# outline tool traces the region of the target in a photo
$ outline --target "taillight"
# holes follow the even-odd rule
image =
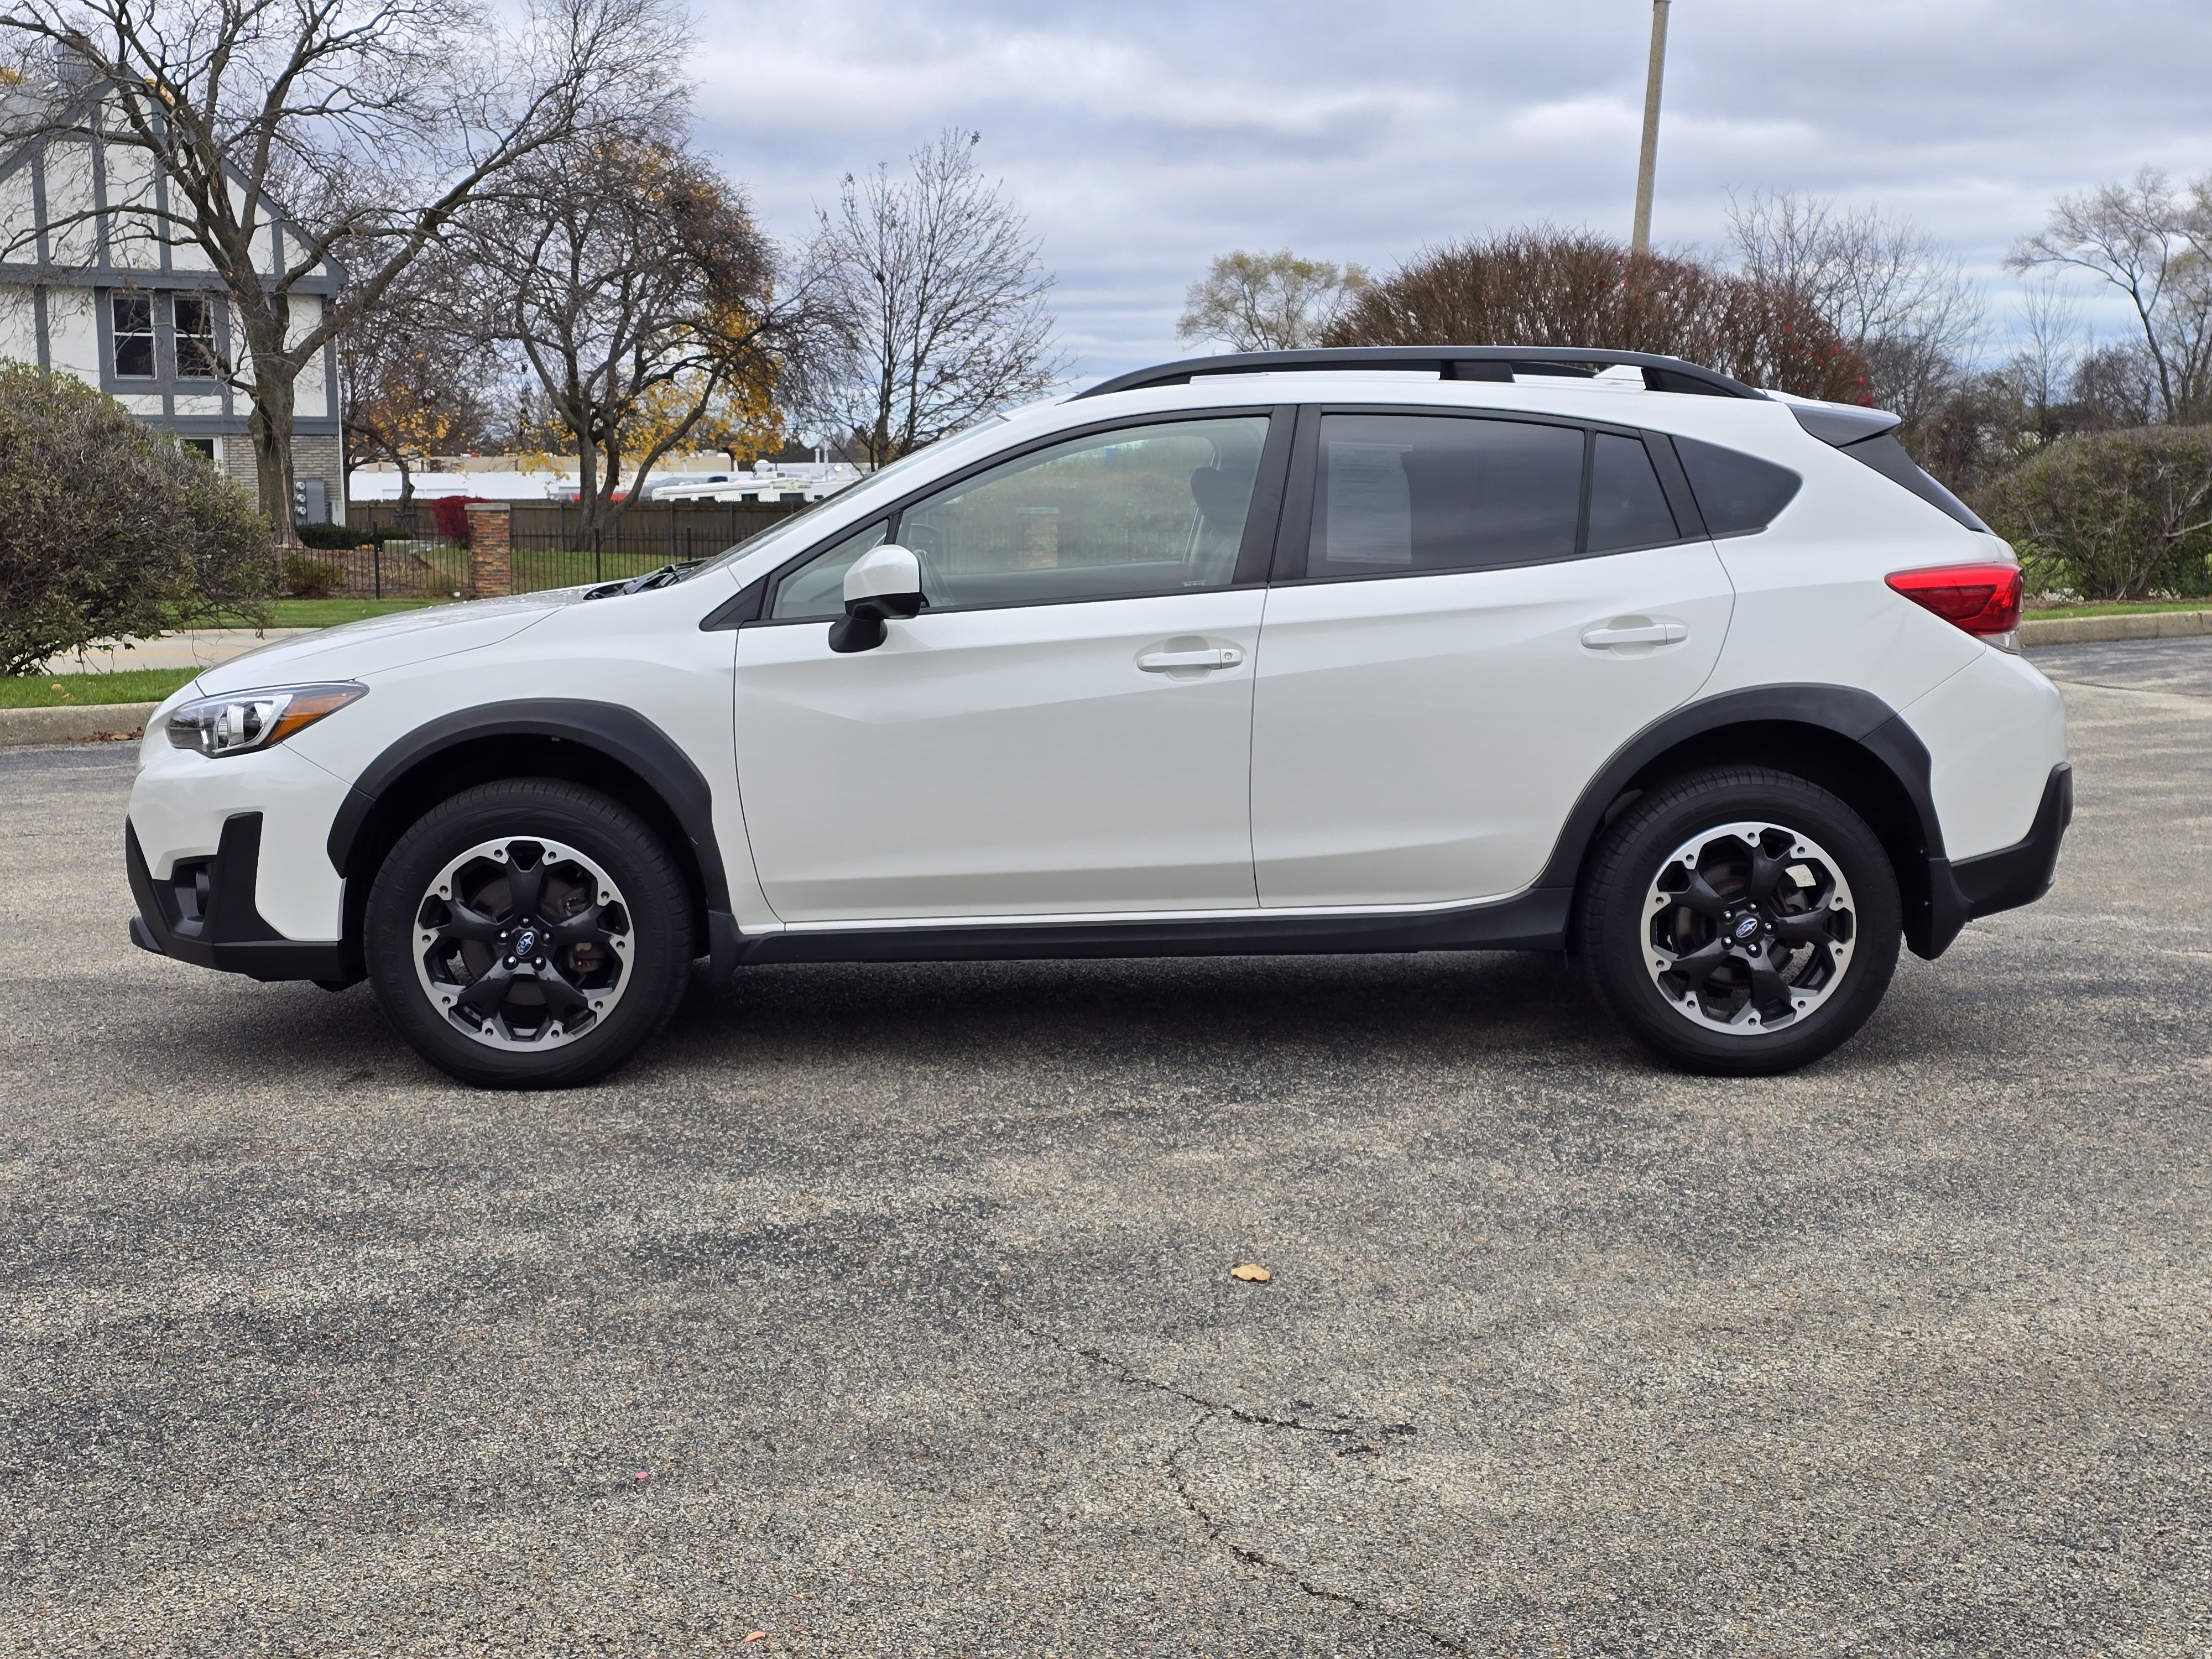
[[[1886,580],[1890,588],[1957,627],[2002,648],[2016,649],[2023,595],[2023,574],[2018,565],[1990,562],[1932,568],[1891,574]]]

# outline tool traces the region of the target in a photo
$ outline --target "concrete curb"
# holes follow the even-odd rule
[[[0,746],[8,746],[137,738],[159,703],[145,702],[0,709]]]
[[[2027,647],[2064,644],[2190,637],[2212,635],[2212,611],[2189,611],[2087,617],[2023,619],[2019,630],[2022,645]]]

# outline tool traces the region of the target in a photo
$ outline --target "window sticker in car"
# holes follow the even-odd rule
[[[1335,562],[1410,565],[1413,560],[1412,503],[1404,459],[1413,446],[1340,441],[1328,445],[1327,531],[1331,557]]]

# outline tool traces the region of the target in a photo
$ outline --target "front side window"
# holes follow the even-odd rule
[[[1522,422],[1425,416],[1328,415],[1321,422],[1307,576],[1336,578],[1487,568],[1571,558],[1576,555],[1585,440],[1580,429]]]
[[[173,308],[178,377],[185,379],[213,379],[218,374],[214,301],[205,295],[179,295],[173,297]]]
[[[1122,597],[1227,586],[1233,579],[1268,425],[1265,416],[1237,416],[1150,424],[1076,438],[1003,464],[908,507],[900,517],[896,538],[921,559],[925,599],[937,608]]]
[[[769,616],[779,620],[842,617],[844,614],[842,579],[858,557],[887,539],[888,521],[880,521],[845,538],[786,576],[779,583]]]
[[[155,374],[155,346],[152,297],[149,294],[119,292],[111,295],[111,316],[112,329],[112,373],[118,378],[154,378]]]

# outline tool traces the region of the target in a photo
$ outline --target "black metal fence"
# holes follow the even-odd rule
[[[521,592],[624,579],[672,563],[712,556],[805,510],[798,503],[693,503],[639,506],[626,512],[611,531],[594,537],[581,510],[570,504],[514,503],[510,509],[510,554],[515,592]],[[310,550],[297,567],[290,585],[296,593],[311,586],[327,594],[380,598],[446,597],[469,592],[467,548],[441,532],[430,503],[356,502],[349,505],[347,528],[360,533],[361,544],[350,550]]]

